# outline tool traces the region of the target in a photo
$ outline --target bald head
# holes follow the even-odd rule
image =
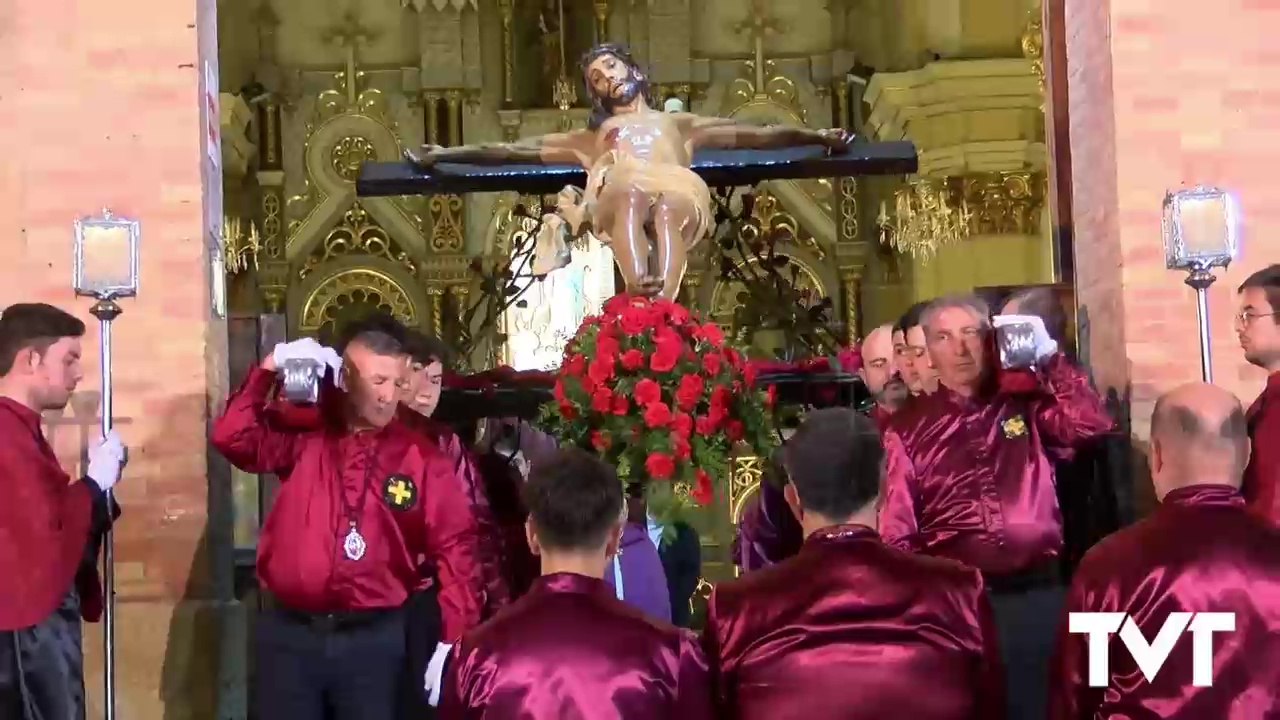
[[[1153,412],[1151,427],[1151,459],[1153,478],[1157,493],[1161,497],[1169,491],[1185,485],[1217,483],[1239,486],[1249,455],[1249,440],[1244,410],[1236,397],[1222,388],[1207,383],[1193,383],[1176,388],[1160,397]]]
[[[863,365],[859,373],[870,392],[877,402],[888,410],[895,410],[906,399],[907,389],[899,374],[895,359],[893,339],[893,324],[885,324],[874,329],[865,337],[860,347]]]

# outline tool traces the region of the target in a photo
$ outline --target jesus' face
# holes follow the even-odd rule
[[[598,98],[604,107],[612,113],[618,108],[630,105],[643,90],[644,77],[635,66],[610,53],[603,53],[587,65],[585,73],[588,86],[593,95]]]

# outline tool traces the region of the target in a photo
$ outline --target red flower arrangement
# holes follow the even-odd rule
[[[683,506],[684,494],[700,505],[712,501],[717,483],[727,482],[732,450],[740,442],[765,457],[773,444],[767,394],[754,387],[755,368],[746,362],[743,352],[727,343],[717,325],[668,300],[619,295],[606,302],[600,315],[586,318],[567,347],[554,389],[555,402],[547,404],[543,425],[563,442],[591,449],[613,464],[624,483],[643,482],[650,511],[657,517],[669,516]],[[677,484],[688,488],[687,493],[675,492]]]

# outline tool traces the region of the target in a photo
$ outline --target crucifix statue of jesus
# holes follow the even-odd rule
[[[447,148],[431,145],[406,153],[407,160],[425,170],[440,162],[505,165],[516,163],[579,164],[587,170],[586,188],[566,187],[557,198],[557,214],[546,229],[553,234],[563,228],[575,236],[588,229],[610,246],[629,292],[676,298],[687,264],[687,254],[708,232],[713,217],[709,187],[689,166],[696,148],[766,149],[819,144],[831,151],[844,151],[853,135],[841,129],[819,130],[793,127],[753,125],[730,119],[664,112],[656,107],[645,75],[627,50],[616,44],[600,44],[588,52],[581,61],[581,71],[593,107],[587,129],[541,136],[512,143],[491,143]],[[535,267],[552,268],[565,264],[542,256],[549,245],[541,239],[535,252]]]

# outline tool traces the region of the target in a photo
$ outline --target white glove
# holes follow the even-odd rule
[[[311,338],[303,338],[290,342],[277,344],[273,351],[273,359],[277,368],[282,368],[286,362],[293,360],[310,360],[329,367],[333,370],[333,382],[338,384],[342,363],[341,357],[331,348],[321,345],[315,340]]]
[[[424,690],[428,695],[428,701],[431,707],[435,707],[439,704],[443,680],[443,674],[445,667],[445,663],[452,648],[452,644],[438,643],[435,652],[429,662],[424,675]]]
[[[86,474],[104,492],[109,491],[118,481],[124,464],[126,451],[117,433],[113,430],[104,438],[94,443],[88,450],[88,466]]]
[[[1033,328],[1036,361],[1040,362],[1058,352],[1059,348],[1058,343],[1050,337],[1041,318],[1033,315],[1000,315],[993,318],[993,325],[997,328],[1008,325],[1023,324],[1030,324]]]

